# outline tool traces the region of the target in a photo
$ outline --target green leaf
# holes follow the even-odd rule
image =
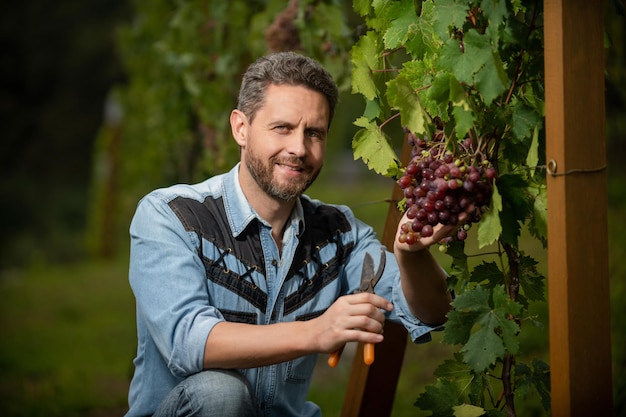
[[[371,8],[371,0],[353,0],[353,3],[352,1],[354,11],[360,15],[361,16],[367,16]]]
[[[494,51],[491,55],[491,59],[487,60],[482,68],[475,74],[475,84],[478,91],[483,98],[485,105],[489,106],[495,98],[505,91],[510,82],[504,69],[504,65],[498,53]]]
[[[520,259],[520,273],[519,271],[520,286],[522,291],[528,300],[533,301],[541,301],[545,299],[544,293],[545,287],[545,277],[539,273],[536,267],[538,263],[536,260],[528,256],[522,256]]]
[[[516,139],[521,140],[527,139],[531,136],[531,132],[541,121],[539,115],[532,109],[520,101],[515,101],[513,104],[513,109],[511,131]]]
[[[367,100],[365,109],[363,113],[364,117],[365,117],[369,120],[373,120],[379,117],[381,113],[381,109],[378,100]]]
[[[459,393],[457,400],[457,404],[469,401],[472,404],[479,406],[484,406],[484,391],[490,383],[487,379],[487,375],[474,373],[463,360],[463,356],[459,352],[455,352],[452,359],[447,359],[435,370],[434,374],[438,377],[449,380],[455,384]]]
[[[433,414],[433,416],[442,417],[454,417],[452,407],[458,403],[457,400],[459,394],[456,386],[454,383],[444,379],[438,379],[435,384],[427,385],[424,393],[420,394],[414,405],[423,410],[430,410]]]
[[[458,295],[451,305],[455,308],[448,313],[448,320],[446,324],[443,339],[444,342],[452,345],[457,344],[466,344],[470,337],[471,332],[479,318],[490,310],[489,301],[489,291],[481,286],[475,288]]]
[[[500,214],[500,218],[502,226],[502,232],[501,237],[503,242],[517,246],[517,240],[521,231],[521,226],[529,215],[532,214],[533,202],[526,191],[528,184],[526,180],[519,174],[513,174],[507,173],[499,177],[497,181],[498,189],[502,197],[502,211]]]
[[[446,42],[443,48],[439,62],[440,68],[447,72],[451,72],[459,81],[470,85],[474,85],[474,75],[491,60],[493,63],[493,59],[492,49],[488,37],[479,33],[473,29],[466,32],[463,41],[464,46],[462,50],[460,41],[456,39],[451,39]]]
[[[533,212],[529,226],[530,233],[536,238],[541,241],[545,248],[547,245],[547,197],[546,192],[547,192],[545,184],[537,184],[528,188],[529,194],[534,197]]]
[[[444,0],[438,0],[436,3],[434,18],[434,30],[441,39],[447,39],[452,28],[462,28],[468,15],[469,7],[469,3],[466,1]]]
[[[352,145],[355,160],[361,158],[370,169],[381,175],[390,176],[398,169],[399,163],[398,159],[387,138],[375,123],[368,120],[364,117],[360,117],[354,123],[355,125],[364,128],[357,131],[353,139]]]
[[[439,69],[452,74],[460,81],[469,84],[473,84],[474,64],[474,59],[470,56],[462,52],[460,41],[456,39],[449,39],[442,47],[439,59],[437,63]]]
[[[448,313],[447,320],[445,327],[445,331],[443,337],[443,342],[452,345],[463,344],[467,343],[471,335],[472,330],[476,322],[483,312],[479,311],[468,311],[462,312],[457,310],[453,310]]]
[[[390,19],[389,27],[383,36],[385,48],[390,49],[394,49],[403,45],[407,40],[409,31],[415,30],[414,26],[418,20],[417,17],[414,2],[413,0],[401,0],[401,1],[391,3],[390,8],[388,12],[390,16],[394,16],[395,18]]]
[[[454,353],[453,358],[455,359],[446,359],[442,364],[438,366],[434,373],[438,377],[454,380],[468,386],[473,377],[472,373],[467,364],[462,361],[462,356],[458,353]]]
[[[414,60],[421,60],[426,56],[434,53],[439,47],[441,42],[434,32],[434,29],[432,25],[434,13],[434,4],[429,1],[422,3],[422,8],[420,16],[411,27],[406,40],[405,45],[407,53],[411,55]]]
[[[532,362],[532,368],[526,364],[520,363],[516,364],[515,371],[516,394],[523,398],[527,398],[533,390],[539,394],[544,410],[549,410],[551,405],[550,394],[550,366],[540,359],[534,359]]]
[[[502,210],[502,199],[499,193],[497,185],[494,183],[493,188],[492,200],[488,211],[484,213],[478,225],[478,230],[477,235],[480,248],[487,246],[495,242],[500,236],[502,232],[502,226],[500,222],[500,213]]]
[[[352,92],[362,94],[367,99],[371,101],[379,94],[372,75],[372,69],[378,69],[380,62],[380,54],[377,35],[370,30],[366,35],[362,36],[359,40],[353,47],[351,51],[351,57],[353,66],[352,75]]]
[[[427,116],[422,107],[417,94],[403,74],[399,74],[396,78],[387,83],[387,94],[388,100],[392,108],[399,110],[401,117],[401,124],[407,127],[416,134],[422,134],[426,132],[426,124],[428,120]]]
[[[489,288],[492,288],[503,283],[504,278],[503,274],[500,270],[495,262],[488,263],[483,261],[483,263],[477,266],[472,270],[471,277],[471,281],[479,283],[484,285]]]
[[[471,333],[465,344],[460,351],[464,356],[466,363],[477,373],[481,372],[503,357],[506,351],[515,354],[520,346],[516,336],[519,326],[507,317],[517,315],[521,309],[521,305],[511,300],[504,291],[504,287],[500,285],[490,290],[480,286],[459,295],[453,303],[454,310],[449,315],[449,321],[446,326],[444,337],[444,341],[453,340],[462,340],[466,335],[469,326]],[[454,334],[449,334],[448,325],[454,320],[452,327]]]
[[[495,364],[497,359],[503,358],[505,351],[504,345],[502,340],[494,331],[497,326],[500,322],[495,315],[486,315],[481,322],[481,327],[471,335],[468,341],[461,350],[468,365],[476,372],[482,372],[490,366]]]
[[[456,417],[479,417],[485,415],[485,409],[469,404],[461,404],[453,407],[454,415]]]
[[[504,0],[483,0],[481,3],[481,8],[489,23],[486,29],[486,34],[490,37],[493,44],[498,46],[499,38],[500,27],[509,15],[507,8],[507,2]]]
[[[531,168],[531,172],[533,175],[538,164],[539,158],[539,126],[536,124],[533,133],[532,140],[526,160],[526,165]]]
[[[451,282],[449,284],[453,289],[458,281],[464,282],[468,280],[470,275],[469,272],[469,268],[467,260],[467,256],[464,252],[465,241],[454,241],[449,244],[446,253],[448,256],[452,257],[451,269],[449,272]]]
[[[452,102],[453,106],[452,112],[456,123],[455,128],[457,137],[463,138],[472,127],[475,121],[475,115],[466,93],[462,85],[455,79],[452,77],[449,79],[450,83],[450,101]]]

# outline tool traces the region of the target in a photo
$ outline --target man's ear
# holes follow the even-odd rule
[[[247,133],[249,126],[247,118],[240,110],[234,109],[231,113],[230,117],[230,121],[232,133],[233,137],[239,146],[243,147],[245,145],[247,137]]]

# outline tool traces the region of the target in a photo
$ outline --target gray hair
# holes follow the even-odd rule
[[[261,57],[248,67],[243,76],[239,94],[237,108],[244,113],[251,123],[257,111],[263,104],[267,87],[272,84],[277,85],[283,85],[302,86],[318,92],[324,95],[329,105],[329,127],[333,117],[338,98],[338,88],[331,74],[315,60],[292,52],[280,52]]]

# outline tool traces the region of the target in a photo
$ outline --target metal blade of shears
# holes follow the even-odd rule
[[[363,262],[360,289],[361,292],[369,292],[373,293],[375,285],[376,285],[381,277],[384,270],[386,261],[386,257],[384,249],[381,249],[381,254],[378,268],[376,272],[374,272],[374,262],[372,256],[368,253],[366,253]]]

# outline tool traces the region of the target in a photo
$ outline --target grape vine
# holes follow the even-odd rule
[[[360,129],[353,139],[354,156],[377,173],[395,178],[405,196],[398,206],[407,212],[408,222],[402,225],[400,239],[409,242],[430,234],[436,224],[457,224],[459,213],[470,211],[470,216],[454,237],[440,243],[451,259],[450,284],[457,294],[442,339],[460,350],[436,370],[437,379],[418,398],[415,405],[438,416],[480,415],[516,417],[515,397],[526,396],[545,409],[549,409],[549,367],[538,358],[524,364],[525,353],[520,346],[522,323],[535,321],[530,312],[531,305],[545,301],[544,278],[538,270],[538,262],[524,253],[519,240],[523,230],[546,247],[545,171],[537,168],[543,163],[543,60],[542,1],[529,0],[421,0],[376,1],[354,0],[354,10],[366,19],[367,31],[352,48],[352,90],[365,98],[365,113],[354,122]],[[471,266],[464,244],[475,237],[478,248],[496,254],[496,261]],[[395,155],[393,138],[403,138],[412,150],[408,161],[402,161]],[[475,235],[468,234],[476,225]]]

